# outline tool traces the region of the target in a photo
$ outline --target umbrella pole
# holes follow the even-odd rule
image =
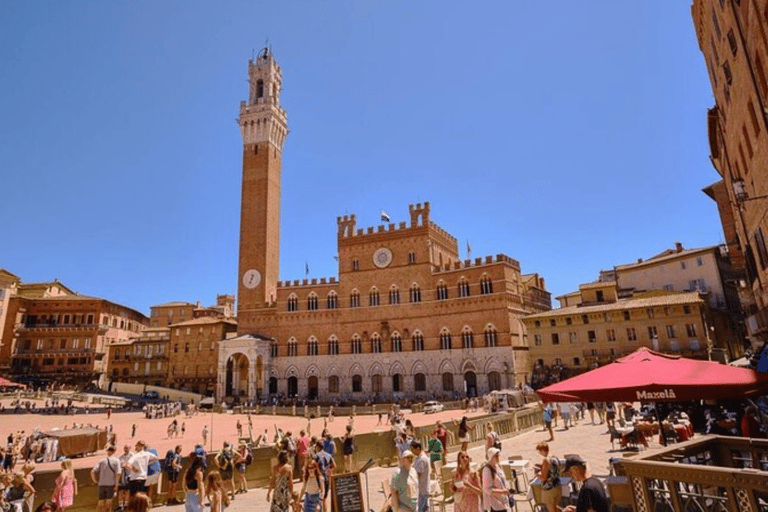
[[[656,414],[657,419],[659,423],[659,426],[661,442],[662,446],[667,446],[666,439],[664,434],[662,420],[660,412],[658,407],[658,403],[654,401],[654,407]]]

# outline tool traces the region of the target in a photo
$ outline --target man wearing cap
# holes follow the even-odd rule
[[[97,512],[110,512],[112,501],[117,490],[120,472],[120,462],[114,455],[116,450],[114,445],[110,445],[107,449],[107,456],[99,461],[99,463],[91,470],[91,478],[94,483],[98,485],[98,497]]]
[[[147,492],[146,483],[149,465],[157,461],[157,457],[150,452],[146,450],[146,444],[142,439],[135,444],[135,452],[123,467],[130,471],[129,478],[129,492],[132,497],[138,492]]]
[[[578,496],[576,506],[570,505],[564,508],[562,512],[609,512],[610,508],[610,503],[607,497],[606,491],[602,482],[588,472],[585,461],[577,455],[566,458],[565,470],[576,481],[582,483]]]
[[[392,476],[391,485],[392,489],[391,504],[393,512],[416,512],[418,504],[419,484],[418,475],[413,467],[414,455],[410,450],[406,450],[401,457],[401,464]]]
[[[415,439],[411,444],[411,449],[415,457],[414,459],[413,468],[417,473],[419,482],[418,505],[418,512],[427,512],[429,507],[428,498],[429,500],[430,470],[430,460],[424,452],[421,443]]]

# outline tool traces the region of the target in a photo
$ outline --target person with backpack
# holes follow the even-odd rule
[[[181,468],[181,456],[182,446],[178,445],[172,450],[167,451],[164,461],[164,471],[169,484],[167,495],[166,504],[169,505],[182,503],[177,498],[177,486]]]
[[[224,492],[230,492],[232,497],[231,499],[234,500],[234,484],[233,480],[234,468],[234,455],[230,443],[226,441],[224,441],[222,450],[215,457],[215,463],[221,475],[223,488]]]
[[[501,449],[501,442],[498,435],[494,430],[492,422],[488,422],[486,426],[487,430],[486,441],[485,448],[487,453],[490,448],[495,448],[500,451]]]
[[[98,487],[98,495],[97,512],[110,512],[112,501],[117,491],[119,480],[119,476],[121,473],[120,462],[114,455],[116,450],[115,446],[110,445],[107,449],[107,456],[99,461],[99,463],[91,470],[91,478]]]
[[[536,447],[537,452],[543,457],[541,464],[538,470],[538,476],[542,482],[541,487],[542,487],[541,498],[548,510],[557,510],[556,505],[560,503],[562,492],[560,482],[560,478],[559,458],[549,455],[549,446],[547,442],[539,442]]]
[[[499,464],[500,450],[491,446],[487,451],[487,462],[483,467],[481,475],[482,480],[483,498],[483,510],[487,512],[504,512],[508,510],[510,492],[507,487],[505,476]]]

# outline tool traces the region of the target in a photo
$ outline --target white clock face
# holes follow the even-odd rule
[[[373,261],[375,265],[380,268],[386,267],[391,263],[393,258],[391,250],[385,247],[383,247],[376,250],[373,255]]]
[[[261,279],[261,275],[256,269],[251,269],[246,271],[243,275],[243,284],[246,288],[251,289],[256,288],[259,284]]]

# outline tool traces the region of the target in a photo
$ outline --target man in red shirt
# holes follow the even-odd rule
[[[297,442],[296,449],[299,464],[299,468],[303,473],[303,469],[306,463],[310,439],[307,437],[305,429],[300,431],[300,436]]]

